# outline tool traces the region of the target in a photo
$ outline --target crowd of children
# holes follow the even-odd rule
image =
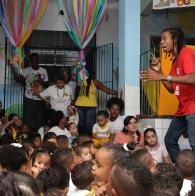
[[[51,110],[47,115],[47,119],[45,125],[38,130],[38,132],[32,130],[22,122],[18,115],[12,113],[6,122],[4,118],[4,111],[1,112],[0,163],[0,195],[19,196],[19,195],[32,196],[42,195],[51,196],[91,196],[95,195],[100,196],[174,196],[195,196],[195,187],[193,182],[195,174],[195,153],[190,150],[182,150],[177,157],[176,162],[172,163],[168,153],[164,145],[158,143],[158,138],[154,128],[148,126],[142,133],[138,129],[138,122],[136,117],[132,116],[123,117],[122,112],[124,108],[124,104],[121,99],[114,97],[109,100],[107,106],[107,110],[101,110],[96,113],[96,122],[93,127],[92,135],[83,135],[79,134],[78,126],[79,120],[77,111],[75,105],[70,105],[66,108],[69,113],[69,118],[65,117],[64,112]]]

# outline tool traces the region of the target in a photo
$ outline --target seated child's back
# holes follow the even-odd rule
[[[156,172],[156,166],[154,162],[153,158],[149,152],[148,153],[147,149],[140,149],[136,151],[132,154],[134,159],[140,163],[146,166],[152,173]]]
[[[152,175],[148,169],[134,160],[133,160],[129,157],[127,158],[121,159],[120,161],[115,164],[112,168],[109,176],[108,183],[106,191],[108,196],[114,195],[117,196],[131,196],[129,195],[136,196],[149,196],[152,189],[153,182],[153,178]]]
[[[91,193],[90,190],[92,189],[92,185],[94,181],[94,177],[92,173],[92,162],[88,161],[86,161],[76,165],[73,169],[71,173],[71,175],[72,181],[76,188],[70,192],[69,191],[68,196],[86,196],[86,195]]]
[[[177,167],[179,171],[182,175],[184,179],[182,188],[180,192],[180,195],[183,196],[185,195],[191,190],[192,180],[195,174],[195,153],[191,150],[186,150],[188,149],[181,151],[178,155],[176,159],[176,167]]]

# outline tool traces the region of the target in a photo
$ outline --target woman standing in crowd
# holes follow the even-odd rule
[[[97,100],[96,95],[97,97],[97,89],[109,94],[117,96],[117,91],[114,91],[110,89],[103,85],[100,81],[96,80],[90,75],[89,74],[89,78],[86,80],[84,80],[80,90],[79,95],[76,100],[75,104],[77,107],[79,115],[79,123],[78,127],[79,127],[80,134],[85,134],[92,135],[92,128],[96,121],[96,116]]]

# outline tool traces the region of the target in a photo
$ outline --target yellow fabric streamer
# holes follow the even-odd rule
[[[153,81],[149,81],[147,82],[143,82],[144,93],[147,99],[149,105],[150,105],[153,115],[156,115],[158,110],[159,96],[159,82]]]

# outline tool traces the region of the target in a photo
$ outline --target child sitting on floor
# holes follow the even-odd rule
[[[58,165],[53,165],[46,170],[40,173],[36,180],[37,180],[38,183],[42,193],[41,195],[46,195],[43,193],[46,193],[49,189],[56,188],[57,188],[63,191],[65,196],[66,195],[67,195],[69,183],[70,175],[63,166],[56,164]]]
[[[90,141],[83,142],[82,144],[87,146],[89,149],[93,159],[95,159],[95,155],[97,151],[97,147],[95,146],[94,142],[90,140]]]
[[[179,190],[177,186],[177,183],[172,179],[168,176],[164,175],[154,175],[153,182],[153,189],[150,195],[151,196],[163,196],[167,195],[172,196],[179,196],[180,194],[179,195]]]
[[[106,191],[108,196],[131,196],[129,195],[136,196],[149,196],[152,189],[153,181],[153,177],[149,170],[145,167],[129,157],[119,160],[112,168],[108,179],[108,183]]]
[[[191,191],[192,185],[192,180],[195,175],[195,155],[194,151],[185,149],[187,150],[185,150],[181,151],[178,155],[176,159],[176,166],[179,171],[182,175],[184,179],[182,188],[180,192],[180,195],[183,196],[188,195],[188,192]]]
[[[59,137],[58,135],[56,139],[57,141],[57,146],[59,149],[63,149],[68,148],[70,144],[69,145],[69,140],[67,136],[65,135],[59,135]]]
[[[157,172],[156,171],[156,166],[152,156],[148,151],[147,149],[138,149],[140,150],[136,150],[135,153],[134,151],[132,155],[134,160],[135,160],[140,163],[146,167],[153,173]]]
[[[95,159],[94,164],[92,168],[92,172],[94,176],[96,184],[95,192],[97,196],[100,192],[104,192],[105,194],[106,188],[106,184],[107,184],[111,169],[118,161],[124,159],[128,157],[131,157],[131,155],[127,149],[126,151],[122,145],[111,144],[107,144],[98,149],[95,155]]]
[[[79,121],[79,116],[75,106],[71,105],[69,105],[68,108],[69,118],[68,123],[72,123],[73,121],[77,126]]]
[[[42,149],[38,149],[34,151],[31,157],[32,167],[32,174],[35,179],[42,171],[43,171],[49,168],[50,164],[51,156],[48,152],[47,150]]]
[[[165,146],[163,144],[159,144],[156,132],[153,128],[148,128],[144,131],[145,145],[146,143],[145,147],[152,156],[156,164],[157,163],[163,163],[161,162],[171,163],[171,161],[168,153]]]
[[[60,164],[61,165],[70,173],[73,167],[72,168],[73,158],[74,158],[73,155],[72,149],[68,148],[64,148],[66,149],[59,149],[55,151],[52,155],[51,160],[51,165],[56,165]]]
[[[86,161],[76,165],[73,169],[71,173],[71,175],[72,181],[75,186],[75,189],[71,192],[68,193],[69,196],[80,196],[93,195],[93,193],[91,192],[94,181],[94,177],[92,173],[92,162],[88,161]]]
[[[80,158],[81,162],[85,161],[89,161],[92,160],[92,156],[90,152],[90,150],[88,146],[89,145],[86,145],[83,143],[79,145],[74,148],[74,151],[76,155]]]
[[[109,113],[105,110],[101,110],[99,111],[98,111],[96,116],[97,122],[93,127],[93,132],[92,130],[93,137],[92,135],[93,139],[93,141],[96,145],[100,145],[105,143],[109,143],[110,142],[110,138],[111,134],[110,132],[109,121],[108,123]]]
[[[32,144],[34,149],[40,148],[42,145],[41,135],[38,133],[34,133],[34,132],[30,134],[29,139],[30,140]]]
[[[72,141],[76,139],[77,137],[78,139],[78,128],[76,123],[75,122],[71,122],[69,123],[67,128],[69,132],[71,135],[72,136],[68,139],[70,139],[70,142],[72,145]]]

